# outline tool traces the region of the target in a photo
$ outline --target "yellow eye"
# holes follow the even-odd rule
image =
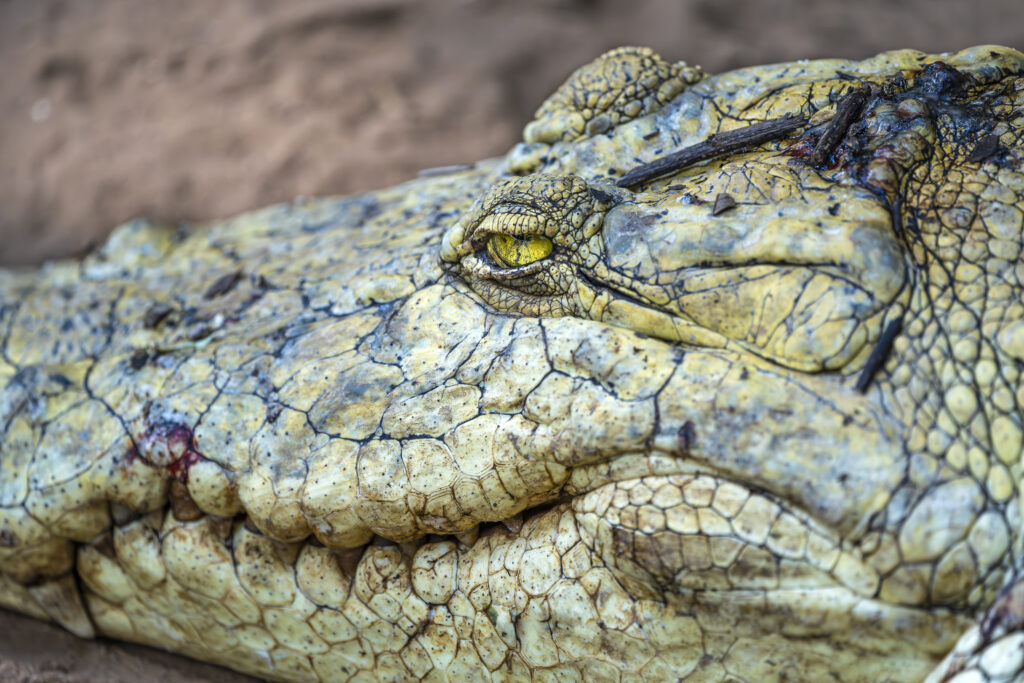
[[[509,268],[526,265],[540,260],[546,257],[551,253],[553,246],[551,241],[544,237],[535,237],[517,238],[513,236],[501,234],[495,234],[487,241],[487,251],[492,260],[498,265],[505,268]]]

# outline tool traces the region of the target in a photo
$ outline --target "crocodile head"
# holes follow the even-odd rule
[[[298,202],[187,233],[134,222],[85,261],[0,278],[4,446],[0,471],[0,602],[72,628],[147,642],[277,679],[456,676],[685,679],[920,680],[995,601],[1021,558],[1019,495],[1024,395],[1024,172],[1024,55],[986,46],[939,58],[902,50],[862,62],[822,61],[745,69],[712,78],[639,49],[617,50],[578,71],[539,111],[522,144],[503,159],[358,198]],[[780,135],[633,183],[626,171],[693,144],[717,148],[728,131],[787,116],[801,119]]]

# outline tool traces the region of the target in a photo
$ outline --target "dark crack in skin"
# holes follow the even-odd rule
[[[85,260],[0,274],[0,603],[77,632],[143,642],[275,680],[367,680],[1008,681],[1024,679],[1024,591],[1020,496],[1024,393],[1024,54],[986,45],[941,57],[898,50],[861,62],[825,60],[751,68],[711,77],[635,48],[613,52],[579,71],[540,109],[522,144],[503,158],[359,197],[297,201],[186,232],[133,221]],[[787,115],[807,120],[787,136],[723,154],[627,189],[614,184],[626,171],[721,132]],[[840,99],[860,87],[856,109],[832,122]]]

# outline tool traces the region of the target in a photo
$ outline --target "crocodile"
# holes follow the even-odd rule
[[[712,74],[641,48],[620,48],[579,69],[543,105],[505,157],[433,172],[392,189],[346,198],[306,199],[187,229],[136,220],[82,259],[0,272],[0,605],[59,624],[81,637],[103,636],[153,645],[272,680],[1024,681],[1024,583],[1020,499],[1024,389],[1024,53],[983,45],[942,56],[901,49],[861,61],[819,59]]]

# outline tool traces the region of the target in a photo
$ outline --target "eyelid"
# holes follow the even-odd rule
[[[470,255],[463,258],[462,263],[467,270],[478,277],[492,280],[505,281],[530,276],[548,269],[548,265],[544,259],[521,266],[509,268],[497,267],[474,255]]]

